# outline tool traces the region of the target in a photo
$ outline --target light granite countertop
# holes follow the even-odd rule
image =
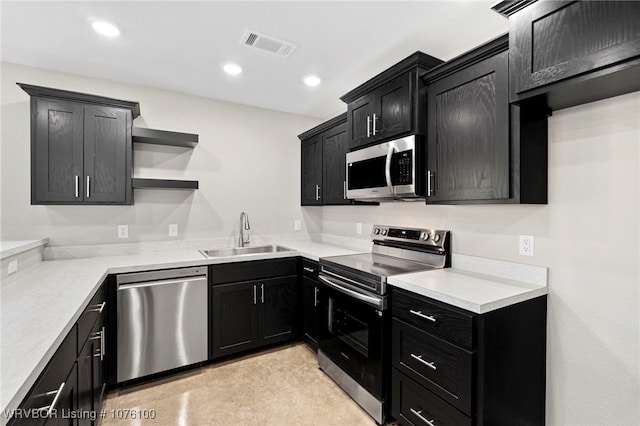
[[[12,256],[16,255],[41,246],[45,246],[49,241],[48,237],[43,239],[31,240],[4,240],[0,241],[0,260]]]
[[[2,281],[1,293],[0,390],[0,409],[8,410],[17,408],[93,295],[109,274],[253,260],[282,258],[300,255],[315,261],[323,257],[370,251],[370,243],[345,246],[333,237],[318,242],[311,240],[283,240],[277,243],[293,250],[287,252],[267,253],[206,259],[197,249],[184,244],[166,245],[155,251],[122,248],[94,249],[91,257],[79,259],[46,260]],[[478,313],[482,313],[547,293],[547,268],[454,254],[452,268],[442,270],[389,277],[389,284]],[[8,419],[2,414],[0,424],[5,425]],[[69,255],[73,250],[61,255]]]

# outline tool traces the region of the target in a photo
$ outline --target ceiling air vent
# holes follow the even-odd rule
[[[283,57],[287,57],[297,48],[296,44],[282,40],[250,30],[246,30],[241,41],[242,44],[248,47],[256,48]]]

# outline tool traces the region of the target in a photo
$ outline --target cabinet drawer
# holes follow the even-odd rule
[[[65,406],[63,399],[66,394],[68,389],[73,389],[76,385],[76,376],[70,376],[76,360],[77,332],[75,324],[55,353],[42,374],[38,379],[23,402],[20,407],[27,410],[51,406],[55,400],[56,404],[52,409],[61,409]],[[16,421],[16,424],[21,423]]]
[[[106,315],[106,296],[105,287],[103,284],[98,290],[85,309],[78,320],[78,353],[79,353],[90,334],[94,325],[99,317]]]
[[[318,262],[312,261],[311,260],[303,259],[302,264],[302,275],[316,281],[318,280],[318,274],[319,266]]]
[[[397,370],[392,368],[392,414],[394,418],[404,424],[414,425],[419,426],[424,425],[428,425],[427,421],[438,426],[472,426],[472,419],[462,413]]]
[[[420,330],[393,317],[392,324],[392,365],[417,381],[445,400],[470,416],[472,412],[473,352],[467,350],[435,336]]]
[[[469,312],[447,306],[447,305],[418,296],[414,296],[401,290],[393,289],[391,305],[392,315],[401,319],[423,330],[438,334],[468,347],[473,347],[475,343],[473,337],[473,327],[475,315]]]
[[[297,275],[298,271],[298,257],[291,257],[291,258],[268,260],[260,260],[245,262],[235,262],[222,264],[212,265],[210,271],[210,283],[214,285],[263,279],[278,277],[282,276]]]

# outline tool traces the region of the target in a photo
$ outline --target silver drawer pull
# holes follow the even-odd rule
[[[433,316],[429,316],[424,314],[420,311],[410,310],[409,312],[412,314],[424,319],[426,319],[435,323],[436,322],[436,318]]]
[[[98,305],[91,305],[87,311],[88,312],[93,312],[102,313],[106,305],[106,301]]]
[[[434,370],[438,369],[437,368],[435,365],[435,362],[429,362],[422,359],[422,355],[416,355],[412,353],[411,352],[410,356],[425,365]]]
[[[311,273],[315,273],[315,270],[311,268],[305,267],[303,267],[304,270]]]
[[[410,410],[412,413],[426,424],[430,426],[435,426],[435,419],[431,420],[427,420],[426,418],[421,415],[422,411],[423,410],[417,411],[415,409],[411,408]]]
[[[65,386],[65,382],[62,382],[58,390],[54,391],[46,392],[47,393],[43,394],[47,396],[55,393],[55,396],[51,404],[51,405],[38,408],[37,410],[40,411],[46,411],[46,417],[50,417],[55,409],[55,408],[62,393],[62,391]]]

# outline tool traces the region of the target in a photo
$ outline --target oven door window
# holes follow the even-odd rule
[[[348,309],[341,309],[334,299],[329,298],[329,311],[328,324],[329,332],[335,336],[365,357],[369,357],[369,326],[363,321],[349,313]]]

